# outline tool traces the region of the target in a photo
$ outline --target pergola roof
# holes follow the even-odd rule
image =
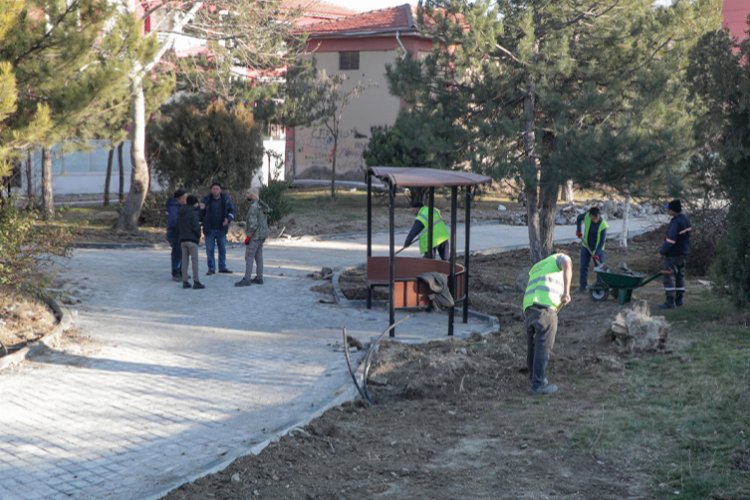
[[[487,183],[491,181],[490,177],[482,175],[466,172],[417,167],[370,167],[369,172],[374,176],[395,186],[402,187],[436,187],[469,186]]]

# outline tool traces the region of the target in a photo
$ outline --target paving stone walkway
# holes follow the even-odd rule
[[[184,290],[169,279],[167,249],[81,249],[63,263],[67,289],[82,301],[74,307],[74,328],[57,348],[49,348],[31,359],[0,372],[0,499],[76,498],[156,498],[187,481],[222,468],[237,456],[260,451],[268,442],[355,394],[341,352],[341,328],[366,343],[387,327],[387,311],[322,303],[308,274],[325,266],[339,269],[364,261],[364,236],[324,240],[274,241],[267,243],[265,285],[240,288],[232,286],[242,276],[244,247],[229,248],[228,263],[234,275],[201,276],[206,290]],[[445,314],[417,312],[399,328],[399,339],[415,342],[444,337],[448,323]],[[523,245],[527,229],[493,225],[475,227],[472,248],[482,250]],[[474,332],[487,333],[488,323],[473,317],[468,324],[456,323],[456,336],[464,337]],[[376,252],[385,252],[386,235],[376,235]],[[642,220],[635,230],[646,228],[656,221]],[[205,257],[201,256],[201,270],[205,272]]]

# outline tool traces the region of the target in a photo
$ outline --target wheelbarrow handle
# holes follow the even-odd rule
[[[664,272],[660,270],[660,271],[650,276],[643,281],[637,287],[641,287],[660,277],[664,275]]]

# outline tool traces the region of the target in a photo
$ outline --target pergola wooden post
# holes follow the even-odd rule
[[[463,312],[462,319],[465,324],[468,320],[470,231],[470,221],[472,190],[474,186],[491,182],[489,177],[471,173],[416,167],[370,167],[367,172],[367,253],[368,267],[372,256],[372,177],[376,177],[385,183],[388,189],[389,206],[389,260],[388,264],[389,316],[390,336],[395,337],[395,290],[396,268],[395,241],[395,201],[398,188],[429,188],[428,241],[428,255],[432,256],[434,195],[436,187],[451,187],[450,247],[449,272],[449,287],[455,303],[462,302]],[[457,286],[456,271],[457,202],[459,186],[466,189],[466,209],[463,290],[462,297],[456,297]],[[455,310],[455,305],[449,309],[448,335],[453,336]],[[368,310],[372,305],[372,288],[368,285],[367,298]]]

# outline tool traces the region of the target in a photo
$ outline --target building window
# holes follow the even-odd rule
[[[346,51],[344,52],[339,52],[339,70],[359,70],[359,51]]]

